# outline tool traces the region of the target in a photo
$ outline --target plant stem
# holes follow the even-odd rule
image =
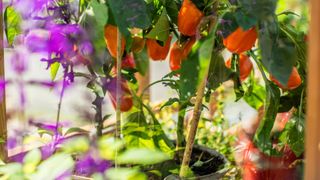
[[[183,160],[181,165],[180,174],[179,174],[182,178],[186,177],[188,173],[189,165],[191,158],[192,151],[196,134],[199,121],[202,110],[202,102],[206,85],[207,78],[204,78],[197,90],[197,93],[195,105],[193,113],[193,116],[190,124],[190,128],[188,133],[187,140],[186,148],[184,153]]]
[[[95,93],[96,97],[95,102],[94,100],[93,105],[95,105],[96,114],[95,115],[95,124],[97,137],[98,137],[102,136],[103,126],[102,109],[102,104],[104,97],[100,97],[99,94]],[[98,77],[94,71],[93,67],[90,64],[86,66],[88,70],[92,76],[92,78],[96,80]]]
[[[180,105],[179,110],[178,116],[177,129],[177,135],[176,150],[179,151],[179,149],[185,145],[184,130],[184,119],[186,112],[186,107],[184,105]]]
[[[66,76],[64,75],[62,88],[60,94],[58,106],[56,121],[56,132],[55,130],[56,135],[58,134],[59,130],[60,116],[61,112],[62,102],[65,90],[67,84],[66,80]],[[57,135],[56,138],[58,137]]]
[[[103,129],[103,125],[102,112],[102,107],[103,97],[100,97],[100,96],[96,94],[96,99],[94,103],[94,104],[96,107],[95,122],[97,137],[101,137],[103,133],[102,134]]]

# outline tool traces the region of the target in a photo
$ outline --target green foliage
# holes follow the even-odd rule
[[[147,49],[145,48],[139,53],[134,53],[134,58],[136,66],[137,71],[142,75],[145,75],[149,68],[149,58],[147,53]]]
[[[79,137],[73,138],[69,140],[62,144],[62,150],[65,152],[70,154],[75,153],[84,153],[88,151],[89,149],[89,142],[88,138],[82,137],[81,136]]]
[[[254,140],[255,145],[263,152],[268,155],[275,155],[279,154],[273,147],[271,140],[271,133],[278,110],[280,95],[280,91],[278,87],[273,84],[269,83],[267,83],[267,95],[265,105],[265,113],[264,117],[261,121],[255,135]]]
[[[147,165],[160,163],[167,160],[171,159],[170,156],[169,156],[161,151],[157,150],[153,150],[145,148],[133,148],[129,149],[123,153],[118,157],[117,158],[117,162],[123,164],[138,164]]]
[[[262,59],[263,64],[269,72],[271,74],[282,84],[287,84],[290,75],[292,71],[292,68],[295,64],[298,57],[297,52],[293,43],[285,36],[279,32],[279,28],[276,19],[272,19],[271,21],[265,21],[262,26],[259,32],[259,43],[261,51]]]
[[[168,155],[172,157],[173,149],[172,150],[173,147],[171,143],[168,144],[168,141],[166,136],[163,131],[161,126],[158,122],[151,124],[147,123],[145,115],[140,111],[131,114],[126,118],[127,122],[124,123],[122,130],[123,135],[127,145],[127,147],[142,148],[147,148],[155,150],[160,150]]]
[[[286,125],[285,128],[281,134],[279,138],[279,139],[282,143],[287,144],[290,148],[295,154],[298,158],[304,151],[304,146],[305,140],[304,142],[305,126],[304,117],[295,116],[289,120]]]
[[[252,82],[257,80],[254,80],[249,83],[251,83],[244,95],[244,100],[252,107],[257,110],[258,109],[264,105],[264,101],[266,97],[266,91],[264,87],[256,82]]]
[[[136,168],[112,168],[106,172],[106,177],[111,180],[125,179],[126,180],[147,180],[147,176],[141,172]]]
[[[41,160],[41,151],[38,149],[34,149],[27,153],[23,160],[23,172],[26,174],[30,174],[34,172],[35,172],[36,169]]]
[[[54,81],[57,75],[58,71],[60,67],[60,63],[56,62],[52,64],[51,63],[50,68],[51,80]]]
[[[180,86],[179,90],[181,94],[180,101],[185,101],[192,97],[195,93],[197,88],[197,84],[199,80],[198,78],[199,66],[199,61],[198,50],[200,46],[200,44],[195,44],[197,45],[194,45],[191,52],[186,59],[182,62],[181,69],[181,74],[179,82],[179,86]]]
[[[252,20],[249,21],[254,21],[256,18],[258,21],[262,21],[267,19],[275,12],[278,0],[258,0],[260,1],[252,0],[238,0],[239,7],[247,17],[248,18],[250,17]],[[243,24],[239,24],[245,29],[245,26],[242,26]]]
[[[158,20],[151,31],[144,37],[151,39],[155,39],[164,42],[168,39],[170,32],[170,26],[166,9],[163,9],[162,13]]]
[[[167,11],[172,23],[177,23],[178,12],[179,10],[177,5],[176,0],[166,0],[166,2],[165,7]]]
[[[222,56],[219,52],[213,52],[212,58],[208,75],[208,87],[213,90],[214,90],[219,87],[222,83],[230,79],[232,74],[231,70],[229,69],[225,66],[225,62]]]
[[[143,0],[109,0],[108,3],[115,19],[115,21],[120,30],[124,35],[127,38],[130,34],[127,28],[132,28],[134,27],[144,29],[150,27],[151,23],[150,19],[147,15],[146,2]]]
[[[102,73],[102,67],[105,62],[105,50],[106,52],[105,47],[106,47],[104,39],[104,27],[106,24],[109,18],[109,11],[108,7],[104,4],[100,3],[96,0],[91,0],[86,9],[80,18],[79,22],[86,31],[94,46],[95,52],[93,58],[92,56],[93,63],[93,67],[96,68],[97,73]]]
[[[13,42],[16,36],[20,34],[21,32],[20,23],[21,25],[21,16],[16,12],[12,6],[8,6],[5,10],[4,15],[5,33],[6,33],[7,40],[10,46]]]
[[[73,166],[74,166],[74,162],[71,156],[67,154],[61,153],[60,154],[56,154],[44,161],[38,166],[37,171],[33,174],[32,174],[30,178],[33,179],[37,180],[46,179],[55,179],[67,171],[72,172]]]

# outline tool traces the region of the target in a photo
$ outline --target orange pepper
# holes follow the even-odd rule
[[[170,48],[170,44],[172,39],[172,36],[169,36],[169,37],[165,43],[165,44],[166,45],[162,46],[154,39],[147,39],[146,43],[147,45],[148,54],[151,59],[155,61],[158,61],[165,60],[168,54]]]
[[[226,38],[223,39],[223,43],[225,46],[230,52],[240,54],[251,49],[254,45],[256,41],[257,37],[257,32],[254,26],[253,28],[252,28],[246,31],[243,31],[243,30],[240,26],[237,30],[232,33]]]
[[[104,28],[104,38],[109,52],[112,57],[116,58],[117,56],[117,35],[118,37],[117,31],[117,27],[113,25],[106,25]],[[121,49],[121,54],[123,54],[125,46],[125,42],[126,43],[124,38],[122,38]]]
[[[196,41],[195,37],[191,37],[189,40],[182,45],[178,42],[178,41],[174,43],[170,52],[170,68],[172,71],[179,70],[182,62],[188,55],[192,49],[193,44],[196,42]]]
[[[240,54],[239,59],[239,66],[240,76],[240,80],[243,81],[249,76],[252,70],[253,66],[253,65],[248,56],[243,54]],[[226,67],[231,68],[231,59],[232,58],[228,59],[225,63]]]
[[[188,36],[192,36],[196,34],[197,28],[201,20],[204,15],[203,12],[201,12],[191,0],[184,0],[180,10],[179,9],[178,18],[178,30],[179,30],[181,34]]]
[[[283,85],[271,75],[270,76],[271,81],[272,81],[278,86],[282,89],[287,90],[292,90],[300,86],[302,82],[301,78],[296,67],[294,67],[290,76],[288,82],[286,86]]]

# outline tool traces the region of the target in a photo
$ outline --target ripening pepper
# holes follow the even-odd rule
[[[182,61],[183,60],[187,57],[190,52],[192,48],[192,47],[196,41],[195,37],[191,37],[188,41],[183,43],[184,44],[180,44],[178,41],[174,43],[171,49],[170,54],[170,69],[173,71],[179,70],[181,65]]]
[[[201,20],[204,15],[203,12],[201,12],[191,0],[184,0],[180,10],[179,9],[178,18],[178,29],[180,32],[182,34],[186,36],[192,36],[196,34],[197,28]]]
[[[254,45],[256,41],[257,37],[257,32],[255,27],[252,28],[246,31],[245,31],[240,27],[235,30],[237,31],[232,32],[230,35],[223,39],[223,43],[228,50],[233,53],[240,54],[251,49]]]
[[[104,27],[104,38],[109,52],[112,57],[116,58],[117,56],[117,38],[118,34],[117,31],[117,27],[113,25],[109,25],[109,24]],[[121,45],[121,54],[123,54],[125,47],[125,43],[126,43],[124,38],[122,38]]]
[[[278,86],[282,89],[287,90],[292,90],[300,86],[302,82],[301,78],[296,67],[293,67],[292,72],[289,78],[287,85],[285,85],[285,86],[280,83],[276,78],[271,75],[270,76],[271,81],[272,81]]]
[[[249,76],[252,70],[253,66],[253,65],[248,56],[243,54],[240,54],[239,59],[239,66],[240,76],[240,80],[243,81]],[[231,59],[232,58],[228,59],[225,63],[226,67],[231,68]]]
[[[132,95],[129,89],[126,81],[124,80],[122,80],[121,83],[121,91],[120,108],[121,112],[126,112],[130,110],[132,108],[133,104],[133,100]],[[112,78],[108,85],[108,93],[111,101],[114,108],[116,108],[116,77],[114,78]]]
[[[151,59],[155,61],[158,61],[165,60],[168,54],[170,48],[170,44],[172,39],[172,36],[169,36],[169,37],[165,43],[164,46],[162,46],[156,41],[158,40],[152,39],[147,39],[146,43],[147,45],[148,54]]]

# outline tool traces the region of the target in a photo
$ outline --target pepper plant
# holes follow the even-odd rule
[[[43,58],[51,72],[53,81],[57,79],[58,68],[63,69],[61,94],[56,126],[58,130],[60,110],[65,88],[77,78],[85,78],[88,82],[87,86],[94,94],[96,98],[92,103],[96,112],[94,119],[97,137],[103,135],[104,122],[110,116],[102,114],[103,101],[108,93],[116,112],[115,138],[124,140],[128,148],[146,147],[160,150],[181,162],[179,176],[188,177],[190,160],[201,112],[205,109],[204,101],[226,81],[232,81],[237,102],[242,97],[250,104],[256,100],[254,84],[256,75],[253,71],[253,65],[262,77],[265,87],[265,99],[263,99],[264,116],[254,136],[254,143],[264,153],[271,156],[282,154],[280,149],[275,147],[271,131],[277,113],[296,108],[295,120],[290,122],[279,139],[281,143],[288,144],[297,156],[301,156],[303,145],[303,125],[305,109],[306,49],[305,33],[279,16],[295,17],[294,13],[287,11],[276,15],[277,0],[113,0],[81,0],[77,1],[53,0],[33,1],[28,9],[23,8],[25,1],[19,0],[6,8],[5,16],[6,34],[9,46],[18,34],[25,34],[25,43],[31,52],[47,52],[47,58]],[[166,135],[148,103],[142,97],[146,89],[157,83],[161,83],[177,92],[177,97],[171,98],[161,107],[171,106],[175,103],[179,105],[175,145]],[[172,72],[161,79],[151,84],[139,94],[135,74],[146,75],[149,60],[167,63]],[[186,132],[185,114],[189,108],[193,108],[193,116]],[[19,23],[34,20],[38,22],[32,27],[27,26],[20,28]],[[78,65],[87,67],[87,72],[79,72],[75,70]],[[226,51],[233,54],[225,61],[223,56]],[[117,168],[120,162],[117,157],[113,159]],[[77,8],[73,9],[71,3],[76,3]],[[294,144],[291,137],[297,140]]]

